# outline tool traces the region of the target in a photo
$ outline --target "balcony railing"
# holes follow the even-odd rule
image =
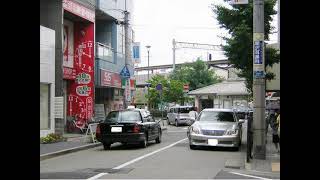
[[[114,63],[114,52],[113,48],[110,47],[110,46],[97,42],[96,45],[96,57],[101,60],[107,61],[111,63]]]

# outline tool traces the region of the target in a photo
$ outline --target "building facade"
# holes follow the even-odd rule
[[[132,98],[134,94],[134,79],[132,78],[134,70],[131,52],[131,47],[134,40],[132,28],[130,27],[130,23],[132,11],[132,1],[126,0],[97,0],[96,13],[96,43],[95,74],[95,106],[104,108],[98,110],[103,112],[105,115],[112,110],[124,109],[127,105],[132,103]],[[128,19],[129,23],[128,28],[128,43],[126,47],[125,38],[125,22],[124,20],[126,11],[128,14]],[[124,78],[121,74],[124,68],[127,68],[131,77],[129,78]],[[127,63],[125,57],[127,48],[129,47],[127,54]],[[96,112],[100,114],[102,112]]]
[[[41,74],[40,83],[40,102],[41,106],[40,113],[40,135],[44,136],[49,133],[55,133],[62,134],[68,130],[68,124],[74,120],[78,126],[82,126],[96,116],[95,107],[99,107],[97,111],[103,110],[105,114],[112,110],[125,108],[132,100],[134,95],[135,83],[133,76],[133,65],[131,53],[131,45],[134,39],[132,29],[129,24],[128,33],[125,33],[124,12],[128,12],[128,19],[130,23],[133,6],[132,1],[128,0],[48,0],[44,1],[40,1],[40,26],[41,36],[40,47],[42,54],[40,54],[40,70]],[[45,50],[44,46],[50,46],[54,54],[51,53],[51,61],[45,60]],[[121,75],[123,69],[127,70],[126,75],[130,74],[133,77],[125,78]],[[47,42],[49,38],[54,40],[54,44]],[[125,43],[126,35],[128,41]],[[125,54],[128,57],[126,61]]]
[[[50,133],[53,133],[55,128],[54,113],[54,107],[55,85],[55,31],[49,28],[40,25],[40,137],[45,136]]]

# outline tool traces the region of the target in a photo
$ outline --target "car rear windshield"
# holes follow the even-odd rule
[[[136,111],[112,111],[114,112],[110,112],[106,118],[105,122],[134,122],[141,121],[140,113]]]
[[[199,118],[199,121],[206,121],[215,122],[213,121],[220,122],[235,122],[235,120],[232,112],[223,112],[209,111],[205,111],[203,112],[202,112]]]
[[[186,107],[184,108],[179,108],[178,112],[181,113],[189,113],[190,111],[194,111],[195,108],[193,107]]]

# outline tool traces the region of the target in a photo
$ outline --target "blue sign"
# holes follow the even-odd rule
[[[120,73],[120,76],[123,78],[130,78],[130,73],[127,67],[128,66],[124,66],[124,67]]]
[[[157,84],[156,86],[156,90],[161,91],[162,89],[162,84]]]
[[[138,46],[133,46],[133,58],[135,59],[139,59],[140,57],[140,47]]]
[[[265,76],[265,75],[263,71],[254,71],[254,77],[257,79],[266,77]]]
[[[263,64],[263,41],[255,41],[254,44],[254,64]]]

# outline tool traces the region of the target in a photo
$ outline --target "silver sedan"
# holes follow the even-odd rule
[[[189,141],[190,148],[193,149],[197,146],[212,146],[229,147],[233,147],[238,150],[241,144],[241,134],[242,136],[241,126],[244,120],[238,120],[238,119],[235,113],[232,109],[204,109],[199,115],[197,119],[188,129],[187,134]]]

